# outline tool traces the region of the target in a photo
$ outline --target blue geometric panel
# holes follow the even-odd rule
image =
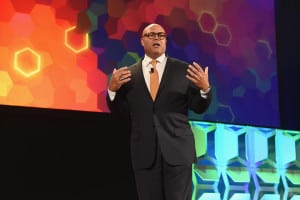
[[[193,200],[213,200],[217,199],[228,200],[300,200],[300,131],[295,131],[240,125],[192,121],[190,122],[195,137],[198,162],[194,165],[193,174]]]

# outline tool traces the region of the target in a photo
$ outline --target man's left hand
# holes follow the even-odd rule
[[[187,78],[192,82],[193,82],[195,86],[196,86],[200,89],[205,92],[206,91],[210,88],[210,84],[208,78],[209,78],[208,73],[208,67],[207,65],[203,71],[202,67],[198,64],[199,63],[193,62],[193,64],[188,66],[186,78]]]

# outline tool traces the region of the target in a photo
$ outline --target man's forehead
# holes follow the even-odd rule
[[[164,30],[161,26],[156,24],[154,24],[147,26],[144,30],[144,32],[155,30],[157,30],[159,32],[164,32]]]

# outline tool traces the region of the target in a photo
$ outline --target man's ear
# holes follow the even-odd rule
[[[140,41],[142,46],[144,46],[144,42],[142,38]]]

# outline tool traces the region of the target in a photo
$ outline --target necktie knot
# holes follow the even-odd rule
[[[154,68],[156,68],[157,60],[152,60],[151,63]]]

